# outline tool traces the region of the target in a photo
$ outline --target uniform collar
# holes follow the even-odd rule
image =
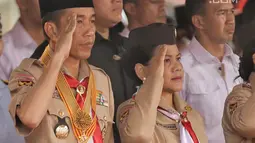
[[[173,96],[173,100],[174,106],[176,111],[180,113],[184,111],[186,106],[187,106],[187,103],[182,99],[181,98],[179,94],[180,93],[174,93]],[[163,105],[162,102],[161,102],[160,102],[159,106],[167,110],[173,107],[169,107],[168,105],[168,107]],[[161,101],[163,100],[166,100],[163,98],[161,98]]]
[[[190,51],[197,61],[201,63],[215,63],[215,61],[220,61],[217,58],[212,55],[199,43],[195,37],[193,37],[192,41],[191,40],[190,44],[188,48],[190,49]],[[225,53],[224,57],[231,57],[231,59],[234,55],[232,48],[227,44],[225,44]]]

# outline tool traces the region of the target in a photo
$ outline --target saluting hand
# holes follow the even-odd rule
[[[76,28],[76,20],[77,16],[74,12],[72,15],[68,17],[67,22],[67,24],[63,27],[65,28],[61,30],[58,38],[56,44],[56,52],[59,52],[64,56],[64,60],[65,59],[69,57],[70,50],[72,45],[73,35],[74,32]]]
[[[158,79],[163,79],[164,71],[164,63],[165,57],[167,50],[167,48],[163,45],[161,45],[161,46],[157,48],[155,52],[155,56],[152,58],[151,65],[149,69],[149,76],[151,76]]]

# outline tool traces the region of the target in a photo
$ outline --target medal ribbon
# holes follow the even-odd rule
[[[90,117],[90,111],[92,106],[92,109],[95,114],[96,112],[96,101],[97,91],[96,91],[94,75],[90,68],[89,67],[90,71],[89,80],[86,99],[84,103],[84,107],[80,108],[79,104],[78,104],[68,83],[63,72],[59,72],[58,78],[57,80],[56,87],[62,100],[67,108],[69,113],[74,134],[79,143],[87,143],[89,139],[94,133],[96,129],[97,119],[95,115],[92,120],[91,119],[86,121],[85,117]],[[40,60],[41,60],[45,67],[47,65],[51,58],[50,53],[50,48],[51,47],[47,46]],[[87,129],[79,128],[75,125],[80,124],[82,123],[76,120],[78,119],[84,119],[85,121],[85,122],[90,121],[92,122],[86,128]]]

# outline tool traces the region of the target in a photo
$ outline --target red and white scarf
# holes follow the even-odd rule
[[[200,143],[193,129],[192,128],[190,121],[188,121],[187,116],[187,112],[182,112],[181,114],[176,111],[170,110],[166,110],[160,107],[157,108],[158,112],[162,113],[162,114],[171,119],[177,121],[175,122],[179,122],[180,130],[180,139],[181,143]]]

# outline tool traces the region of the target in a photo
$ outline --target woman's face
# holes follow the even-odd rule
[[[183,82],[184,73],[182,65],[180,62],[181,55],[180,54],[178,49],[176,45],[164,45],[167,49],[167,51],[164,62],[164,81],[163,90],[167,92],[178,92],[182,90],[182,86]],[[146,68],[150,68],[150,62],[151,62],[150,60],[148,66],[146,66]]]

